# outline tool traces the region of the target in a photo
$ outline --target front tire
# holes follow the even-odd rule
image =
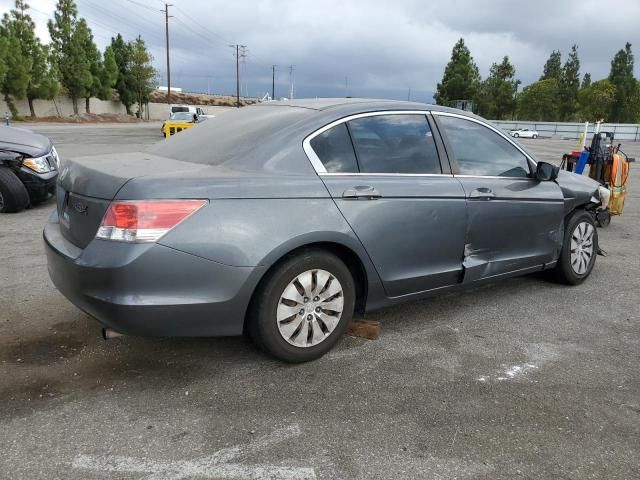
[[[30,203],[29,195],[27,189],[14,172],[5,167],[0,167],[0,213],[16,213],[25,209]]]
[[[249,318],[248,331],[256,345],[269,354],[285,362],[298,363],[317,359],[331,349],[344,333],[352,317],[355,303],[355,287],[353,278],[347,266],[337,257],[325,251],[314,249],[303,251],[288,258],[270,272],[256,292],[252,304]]]
[[[598,248],[598,235],[592,215],[583,210],[575,210],[566,221],[563,245],[556,269],[556,279],[562,283],[573,285],[581,284],[591,273],[595,264]]]
[[[532,137],[533,139],[537,139],[539,137],[537,136],[539,135],[536,134],[532,135]]]

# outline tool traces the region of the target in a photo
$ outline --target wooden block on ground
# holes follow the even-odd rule
[[[381,332],[380,322],[376,321],[364,320],[353,320],[350,324],[346,332],[347,335],[358,337],[374,340],[378,338]]]

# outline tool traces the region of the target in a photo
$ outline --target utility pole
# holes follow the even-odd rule
[[[235,49],[236,65],[236,94],[237,100],[236,104],[237,108],[240,108],[240,52],[240,48],[244,49],[242,55],[245,56],[247,55],[244,53],[246,46],[244,45],[234,44],[236,45],[230,45],[231,49]]]
[[[408,87],[408,90],[407,101],[410,101],[411,99],[411,87]]]
[[[170,66],[169,43],[169,19],[170,17],[168,8],[174,5],[165,3],[165,9],[160,11],[165,13],[165,19],[166,41],[166,52],[167,74],[167,103],[170,104],[171,102],[171,83]]]
[[[272,100],[275,100],[275,77],[276,65],[272,65],[272,97],[271,95]]]
[[[289,74],[290,72],[290,80],[289,99],[291,100],[293,99],[295,94],[294,83],[294,65],[290,65]]]

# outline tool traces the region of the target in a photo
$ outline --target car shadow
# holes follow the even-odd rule
[[[299,365],[281,363],[263,354],[245,337],[205,338],[158,338],[123,336],[107,341],[102,339],[98,323],[69,305],[62,316],[66,318],[39,334],[12,341],[0,340],[0,375],[3,379],[0,389],[0,403],[6,406],[0,413],[0,418],[28,415],[40,409],[53,408],[88,393],[98,395],[162,390],[166,392],[189,391],[191,385],[205,382],[227,387],[239,382],[271,375],[276,379],[294,369],[300,375],[315,375],[318,369],[316,362]],[[405,330],[430,329],[446,325],[454,318],[465,318],[460,311],[476,304],[480,300],[485,304],[494,305],[508,297],[522,297],[530,294],[531,287],[555,289],[544,274],[536,274],[503,282],[497,282],[465,291],[429,298],[368,313],[362,318],[381,321],[383,333],[379,341],[384,344],[385,332],[392,336]],[[355,353],[354,362],[370,349],[357,350],[370,343],[363,339],[349,339],[336,346],[340,353],[336,358],[344,358],[345,353]]]

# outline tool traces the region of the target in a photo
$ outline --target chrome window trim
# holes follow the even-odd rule
[[[351,173],[347,172],[328,172],[324,173],[317,173],[321,176],[386,176],[392,176],[415,177],[453,177],[453,174],[425,174],[403,173],[369,173],[355,172]]]
[[[487,176],[479,175],[459,174],[455,174],[454,176],[458,178],[482,178],[493,179],[516,180],[526,180],[531,181],[535,179],[531,177],[520,177],[498,176]]]
[[[432,115],[437,116],[445,116],[463,119],[479,124],[493,131],[503,138],[521,152],[530,163],[533,164],[533,171],[537,166],[537,162],[525,151],[507,135],[489,123],[467,116],[449,112],[431,111]],[[527,179],[531,180],[533,177],[509,177],[491,176],[469,175],[464,175],[460,174],[454,176],[461,177],[490,178],[496,178]]]
[[[426,116],[433,112],[427,110],[390,110],[386,111],[377,111],[354,114],[338,119],[316,130],[303,139],[303,149],[315,170],[318,175],[382,175],[387,176],[391,175],[398,176],[452,176],[449,174],[412,174],[390,173],[337,172],[328,172],[319,158],[311,146],[310,141],[317,136],[335,126],[355,119],[374,116],[391,115],[421,115]],[[432,131],[432,135],[437,134]]]

